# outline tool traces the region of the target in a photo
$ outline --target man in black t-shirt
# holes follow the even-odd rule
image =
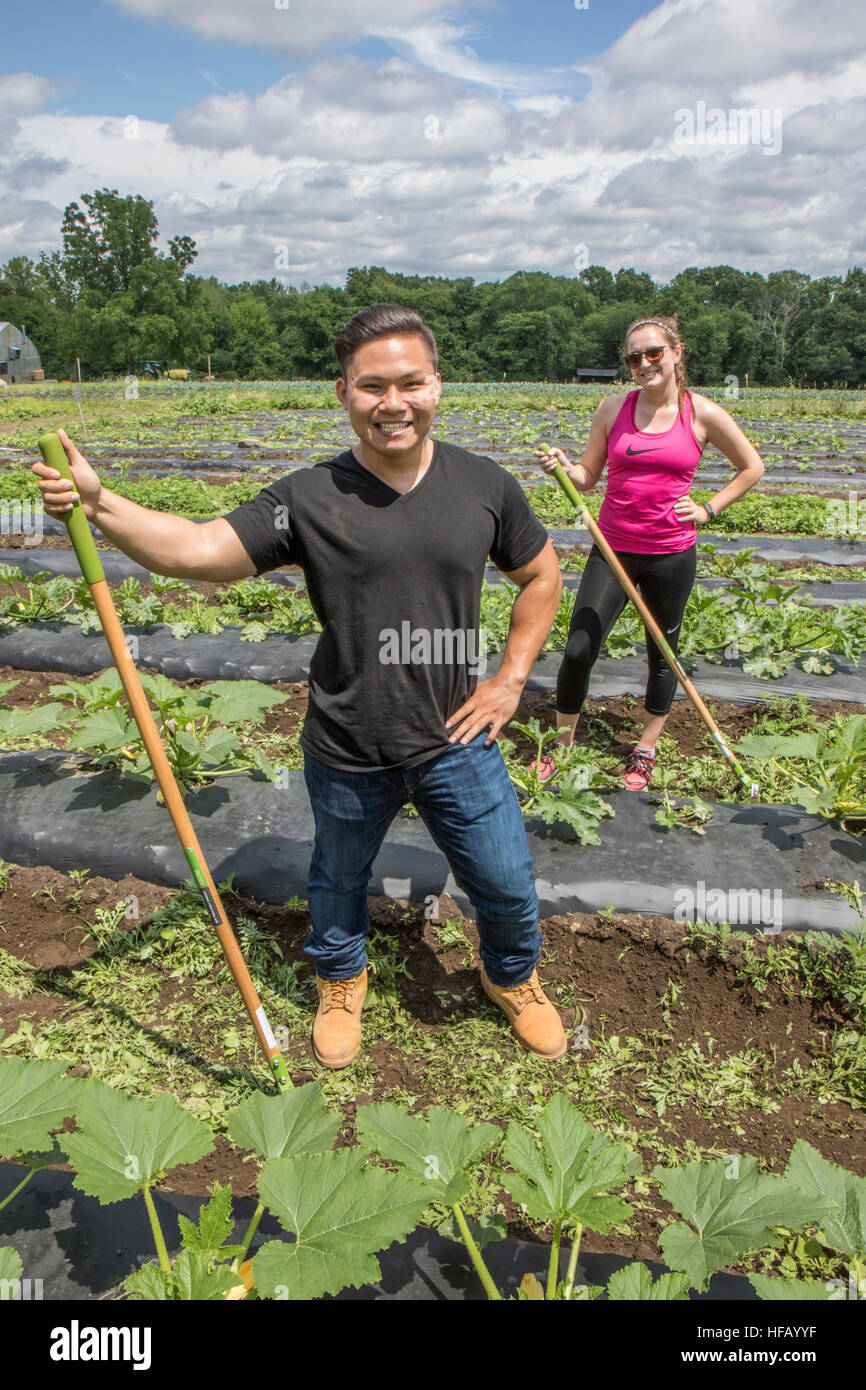
[[[301,565],[322,631],[310,668],[308,709],[301,739],[305,778],[317,829],[306,890],[313,926],[304,948],[315,964],[319,1006],[312,1033],[313,1055],[328,1068],[346,1067],[359,1052],[366,978],[367,886],[388,827],[402,805],[411,799],[477,912],[484,991],[502,1008],[525,1048],[551,1059],[567,1050],[561,1019],[538,983],[538,904],[520,807],[495,739],[517,709],[521,691],[553,622],[562,582],[554,549],[514,477],[492,460],[429,438],[441,387],[434,336],[416,313],[393,305],[375,305],[353,316],[335,342],[341,372],[335,387],[359,440],[351,451],[281,479],[224,517],[201,525],[139,507],[107,491],[73,445],[63,438],[84,511],[111,541],[152,572],[192,579],[220,580],[249,576],[285,564]],[[480,623],[480,585],[488,556],[519,588],[499,672],[485,681],[486,645]],[[44,465],[35,464],[47,511],[60,515],[69,493]]]

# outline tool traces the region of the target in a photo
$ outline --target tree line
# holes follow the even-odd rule
[[[78,357],[85,377],[136,373],[147,360],[204,373],[209,358],[216,376],[241,379],[332,378],[336,372],[331,343],[342,324],[357,310],[379,300],[397,302],[418,310],[437,334],[442,375],[449,380],[571,381],[578,367],[621,368],[619,352],[628,323],[636,317],[678,314],[688,352],[688,371],[695,384],[722,385],[729,374],[756,385],[859,386],[866,384],[866,271],[861,267],[817,279],[791,268],[763,275],[726,266],[689,267],[665,284],[636,269],[589,266],[570,277],[521,270],[501,282],[475,282],[473,278],[403,275],[378,267],[351,268],[344,287],[289,285],[279,277],[230,285],[191,272],[197,245],[187,235],[170,239],[166,253],[158,250],[158,224],[151,201],[103,187],[66,206],[61,227],[62,250],[12,257],[0,270],[0,318],[24,327],[41,354],[46,377],[68,378]]]

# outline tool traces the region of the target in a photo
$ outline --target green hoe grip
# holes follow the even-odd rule
[[[586,507],[573,484],[566,474],[561,464],[557,463],[553,470],[553,476],[574,506],[582,510]]]
[[[84,578],[90,584],[105,580],[105,574],[86,517],[79,499],[73,503],[73,510],[63,517]],[[65,478],[74,482],[64,447],[57,433],[52,431],[39,436],[37,443],[45,463]]]

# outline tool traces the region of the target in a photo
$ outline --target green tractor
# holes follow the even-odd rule
[[[154,379],[159,379],[162,375],[162,370],[161,365],[157,362],[149,360],[145,360],[136,364],[136,369],[138,375]]]

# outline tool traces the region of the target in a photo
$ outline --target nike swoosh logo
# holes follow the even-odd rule
[[[663,446],[656,446],[649,448],[645,448],[637,450],[628,445],[625,453],[630,456],[647,452],[660,451]]]

